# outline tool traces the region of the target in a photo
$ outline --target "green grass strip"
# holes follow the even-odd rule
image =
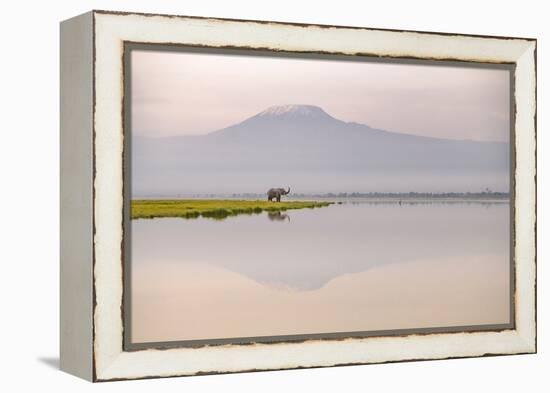
[[[190,219],[201,217],[221,220],[231,216],[246,214],[258,214],[262,212],[279,212],[293,209],[316,208],[329,206],[333,202],[299,201],[275,202],[253,200],[207,200],[191,199],[187,200],[131,200],[131,219],[174,217]]]

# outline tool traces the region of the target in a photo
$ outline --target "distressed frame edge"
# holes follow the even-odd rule
[[[516,321],[516,328],[529,353],[537,353],[537,214],[537,95],[537,40],[529,42],[522,55],[517,59],[516,66],[515,97],[515,124],[516,168],[514,190],[515,195],[516,209],[514,218],[516,231],[514,238],[515,251],[514,256],[515,261]]]
[[[59,349],[61,370],[86,380],[93,381],[95,377],[93,361],[93,269],[93,137],[93,81],[94,77],[93,64],[93,24],[94,12],[88,12],[64,21],[59,24],[60,62],[60,237],[59,283],[60,293],[59,301],[60,309],[59,321],[60,325]]]
[[[351,363],[349,364],[368,364],[375,363],[398,362],[416,360],[426,360],[450,358],[456,358],[482,356],[492,356],[512,354],[531,353],[536,352],[536,309],[534,314],[534,334],[530,333],[519,335],[516,337],[521,345],[522,349],[518,351],[507,353],[484,353],[476,355],[442,356],[419,359],[413,358],[409,359],[405,358],[400,360],[376,361],[369,362]],[[108,380],[131,379],[176,376],[209,374],[212,372],[197,372],[189,374],[181,373],[175,373],[167,375],[158,375],[132,376],[128,377],[122,376],[118,377],[112,375],[108,376],[109,372],[103,373],[107,369],[103,369],[99,378],[95,375],[93,380],[102,381]],[[526,39],[527,44],[534,42],[532,48],[535,55],[534,58],[535,62],[534,67],[534,88],[536,92],[536,40],[532,39]],[[534,118],[533,129],[527,131],[533,131],[535,139],[535,154],[536,152],[536,95],[533,100],[534,108]],[[249,371],[262,371],[255,369],[246,369],[248,370],[217,371],[212,373],[240,372]],[[325,365],[317,366],[315,365],[303,366],[308,368],[315,367],[329,367],[343,364],[333,364],[331,365]],[[302,366],[291,367],[276,368],[279,369],[302,368]],[[534,279],[536,285],[536,264],[534,272]],[[536,161],[535,164],[535,181],[534,185],[536,188]],[[536,193],[535,195],[534,207],[536,210]],[[115,364],[121,359],[113,359]],[[281,22],[272,22],[275,24],[285,24]],[[533,219],[536,226],[536,214]],[[495,37],[498,39],[507,39],[502,37]],[[536,293],[532,300],[536,301]],[[536,234],[536,228],[535,226],[533,234]],[[116,13],[109,12],[109,16]],[[536,262],[536,248],[534,252]],[[196,17],[184,17],[187,18],[198,18]],[[208,20],[213,18],[203,18]],[[270,368],[261,370],[271,370]],[[451,34],[453,37],[458,35]],[[104,12],[98,12],[100,15]],[[132,12],[128,15],[134,15]],[[145,14],[136,14],[140,16]],[[531,91],[529,95],[533,95]],[[428,34],[435,34],[433,33],[425,33]],[[370,30],[365,28],[360,28],[363,29]],[[481,38],[487,38],[484,36]],[[517,127],[517,118],[516,125]]]
[[[279,21],[255,19],[232,18],[216,17],[212,16],[208,17],[192,15],[157,13],[152,13],[133,11],[119,11],[100,9],[95,9],[91,11],[95,14],[103,15],[138,16],[171,18],[182,19],[209,20],[213,21],[262,24],[302,27],[316,27],[330,29],[346,29],[365,30],[387,32],[428,34],[455,37],[487,38],[491,39],[514,40],[537,41],[537,38],[533,37],[506,36],[462,33],[455,33],[435,31],[419,30],[382,28],[351,25],[336,25],[317,23]]]

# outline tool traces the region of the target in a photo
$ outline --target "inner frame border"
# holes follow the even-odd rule
[[[515,87],[515,63],[503,62],[481,62],[461,60],[447,60],[363,55],[359,54],[353,55],[340,53],[304,52],[271,50],[232,46],[221,47],[215,46],[166,43],[153,43],[130,41],[123,41],[122,59],[123,67],[122,75],[123,91],[122,109],[123,157],[123,188],[122,259],[123,287],[121,312],[123,323],[123,351],[136,351],[148,349],[196,348],[221,345],[249,345],[257,343],[267,344],[300,343],[310,340],[341,340],[351,338],[386,337],[398,337],[444,333],[495,332],[514,330],[516,325],[515,314],[515,254],[514,250],[515,228],[515,118],[516,110]],[[436,67],[453,67],[507,70],[509,74],[510,99],[509,108],[509,218],[510,226],[509,249],[509,286],[510,322],[505,324],[468,325],[458,326],[378,330],[263,336],[238,337],[210,339],[177,340],[136,343],[131,342],[132,323],[131,318],[131,237],[130,203],[131,199],[131,148],[132,132],[131,115],[132,111],[131,100],[131,54],[133,50],[184,53],[283,58],[413,65],[424,65]]]

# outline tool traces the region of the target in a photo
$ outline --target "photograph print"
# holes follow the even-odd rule
[[[513,328],[513,264],[511,250],[512,217],[511,178],[513,167],[512,69],[507,65],[416,60],[377,59],[359,56],[313,55],[137,44],[125,46],[125,184],[124,327],[126,348],[147,348],[225,343],[275,342],[437,332],[495,331]]]

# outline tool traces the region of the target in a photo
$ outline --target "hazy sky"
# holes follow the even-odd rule
[[[356,122],[391,131],[446,138],[461,139],[507,141],[509,136],[509,71],[453,67],[320,60],[170,52],[138,51],[132,52],[132,127],[135,134],[159,137],[177,135],[204,134],[239,122],[260,112],[270,106],[290,104],[307,104],[320,106],[329,114],[341,120]]]

